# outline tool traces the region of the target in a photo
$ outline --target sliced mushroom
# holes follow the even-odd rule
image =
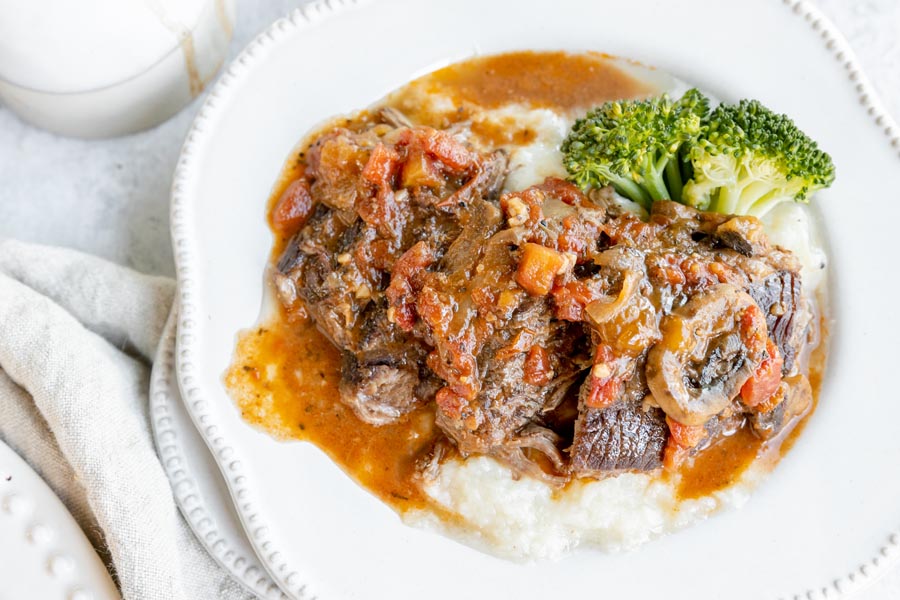
[[[627,247],[616,247],[605,251],[596,256],[594,263],[604,269],[609,269],[621,273],[621,288],[617,295],[593,301],[586,306],[585,313],[594,325],[599,325],[616,317],[624,309],[631,304],[634,297],[639,291],[639,284],[645,273],[645,267],[642,254],[638,251]]]
[[[666,317],[661,324],[662,340],[649,350],[646,372],[648,386],[657,402],[668,416],[682,424],[690,426],[702,425],[710,418],[726,408],[765,357],[766,323],[763,313],[747,293],[732,285],[723,284],[696,295],[686,304]]]
[[[749,422],[756,434],[763,439],[769,439],[781,433],[786,425],[793,419],[803,415],[809,408],[813,401],[813,394],[811,386],[807,378],[801,374],[787,377],[783,380],[779,391],[782,401],[775,406],[763,412],[753,412],[749,414]]]
[[[620,246],[604,251],[593,260],[613,282],[613,290],[618,286],[618,293],[592,301],[585,308],[586,319],[604,341],[618,353],[633,357],[641,353],[659,338],[658,323],[659,319],[656,309],[644,292],[648,287],[644,253],[629,247]]]

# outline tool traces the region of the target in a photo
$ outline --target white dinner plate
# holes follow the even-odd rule
[[[0,440],[0,600],[38,599],[43,600],[115,600],[120,596],[103,563],[73,517],[47,484],[11,449]]]
[[[385,0],[358,4],[333,1],[312,5],[271,26],[231,65],[202,108],[186,141],[173,188],[172,228],[182,304],[177,343],[178,381],[187,407],[225,477],[239,515],[263,564],[287,592],[295,597],[344,598],[509,598],[584,597],[833,598],[869,583],[900,554],[900,478],[896,476],[900,455],[900,408],[891,385],[893,341],[900,333],[891,258],[895,250],[893,225],[900,217],[900,130],[887,118],[845,42],[819,13],[804,1],[582,2],[578,0],[520,0],[516,2]],[[600,50],[657,66],[728,101],[749,96],[790,115],[831,153],[839,171],[835,185],[816,197],[830,245],[833,324],[831,356],[819,407],[792,451],[741,510],[728,512],[625,555],[610,556],[582,549],[561,562],[526,566],[496,559],[429,532],[408,527],[308,443],[280,443],[244,423],[221,383],[239,330],[252,326],[259,313],[264,269],[272,241],[264,219],[265,200],[290,150],[310,128],[327,117],[365,106],[422,72],[473,54],[528,49]]]

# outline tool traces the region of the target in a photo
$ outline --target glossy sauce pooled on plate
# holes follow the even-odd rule
[[[644,97],[661,93],[647,78],[636,79],[634,66],[602,55],[523,52],[469,60],[416,80],[366,112],[333,122],[312,135],[288,163],[268,205],[274,236],[272,279],[280,302],[259,327],[242,334],[227,384],[247,420],[282,438],[312,441],[361,484],[400,511],[435,514],[458,530],[486,529],[454,504],[454,486],[477,486],[468,470],[477,456],[489,457],[494,485],[545,485],[560,504],[611,481],[636,482],[660,496],[657,509],[668,514],[740,481],[748,468],[769,469],[814,405],[805,373],[815,382],[824,354],[813,296],[807,291],[800,306],[799,263],[789,254],[765,241],[758,222],[657,202],[649,219],[606,189],[587,196],[563,180],[558,145],[574,119],[590,107],[614,99]],[[671,330],[713,310],[724,328],[734,319],[735,336],[708,333],[721,374],[687,359],[697,386],[725,386],[753,352],[760,357],[752,366],[760,373],[763,356],[779,356],[777,377],[756,385],[775,387],[745,404],[731,397],[701,422],[681,423],[664,414],[647,390],[671,383],[660,369],[685,345]],[[755,252],[730,248],[734,236],[760,243]],[[804,328],[777,339],[766,331],[787,330],[795,318]],[[485,535],[489,545],[504,546],[496,531]]]

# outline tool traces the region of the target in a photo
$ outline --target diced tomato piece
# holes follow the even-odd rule
[[[651,280],[656,283],[674,288],[684,286],[692,290],[698,290],[705,289],[717,283],[733,283],[740,286],[742,280],[734,268],[720,262],[711,262],[691,256],[672,252],[653,257],[648,265],[648,270]]]
[[[663,226],[656,223],[642,221],[639,217],[626,213],[619,218],[609,222],[605,226],[605,232],[609,236],[611,245],[626,244],[633,246],[639,246],[645,244],[651,239],[657,235],[659,231]]]
[[[739,325],[739,331],[743,342],[751,353],[755,354],[760,353],[764,350],[768,353],[769,357],[777,356],[780,362],[781,358],[776,347],[768,336],[765,318],[760,308],[754,303],[749,306],[741,315]],[[779,368],[779,378],[780,376],[780,366]]]
[[[554,307],[554,314],[557,319],[573,322],[579,322],[583,320],[583,316],[584,304],[580,303],[572,293],[565,287],[553,289]]]
[[[785,400],[787,386],[783,384],[779,384],[778,388],[775,393],[771,395],[768,399],[759,404],[754,407],[757,412],[762,413],[769,413]]]
[[[394,277],[403,278],[407,280],[417,273],[434,263],[435,257],[432,248],[424,241],[419,241],[408,249],[394,264],[392,270],[392,284]]]
[[[497,295],[494,289],[489,286],[482,286],[471,289],[471,299],[481,314],[487,314],[494,311],[497,299]]]
[[[357,203],[357,211],[360,217],[369,225],[377,228],[380,234],[386,237],[395,236],[402,224],[403,207],[393,189],[393,182],[399,167],[400,156],[397,151],[379,142],[372,151],[361,173],[361,178],[375,187],[375,194]]]
[[[389,147],[382,143],[378,143],[372,151],[361,173],[362,177],[371,184],[382,187],[390,187],[391,181],[399,166],[400,156],[394,149]]]
[[[611,346],[604,344],[599,344],[596,349],[594,359],[594,364],[604,364],[612,362],[617,357]]]
[[[690,426],[682,424],[666,416],[666,422],[668,426],[672,441],[682,448],[692,448],[696,446],[706,437],[707,433],[704,426]]]
[[[563,269],[568,262],[564,254],[538,244],[526,243],[523,247],[522,256],[519,263],[516,275],[516,282],[531,295],[545,295],[550,292],[555,278]]]
[[[563,179],[556,177],[549,177],[537,187],[550,195],[571,206],[581,206],[587,204],[587,198],[581,190],[573,184]]]
[[[591,408],[605,408],[613,404],[621,394],[623,386],[623,380],[613,373],[612,364],[617,357],[615,353],[608,344],[599,344],[596,349],[590,377],[591,385],[588,396],[585,401],[586,405]]]
[[[591,302],[599,298],[603,295],[602,283],[597,280],[575,280],[553,289],[551,293],[554,301],[556,319],[578,322],[584,320],[584,308]]]
[[[679,467],[689,455],[688,450],[675,443],[671,436],[667,441],[664,451],[663,464],[664,468],[669,471],[673,471]]]
[[[434,332],[440,335],[444,334],[453,316],[452,300],[445,301],[437,291],[431,287],[427,285],[418,293],[415,304],[417,313],[423,319],[425,324]]]
[[[465,399],[461,396],[457,394],[449,387],[444,387],[439,390],[435,396],[435,400],[440,410],[452,418],[457,419],[461,417],[463,409],[466,405]]]
[[[280,234],[291,234],[297,231],[304,225],[312,210],[313,203],[309,185],[305,178],[301,178],[292,182],[284,191],[276,204],[272,214],[272,225]]]
[[[783,359],[776,345],[775,345],[770,338],[766,340],[766,351],[768,355],[762,362],[753,374],[742,387],[740,394],[744,403],[751,408],[763,405],[778,392],[782,378]]]
[[[591,408],[605,408],[613,404],[620,395],[622,390],[622,383],[619,379],[613,378],[603,378],[591,376],[591,386],[589,394],[586,400],[586,405]]]
[[[418,275],[436,259],[430,246],[422,240],[408,249],[393,265],[390,284],[385,292],[392,310],[389,315],[395,323],[405,331],[411,330],[415,322],[416,317],[415,302],[415,295],[421,285]]]
[[[586,261],[591,250],[596,247],[603,226],[585,220],[575,215],[569,215],[562,220],[563,228],[556,241],[556,249],[561,251],[574,253],[580,262]]]
[[[403,331],[411,331],[415,323],[417,316],[415,309],[415,305],[411,303],[402,303],[396,306],[391,306],[388,310],[388,319],[398,325]]]
[[[449,170],[456,173],[470,172],[479,167],[480,161],[478,154],[466,148],[464,144],[445,131],[438,130],[428,127],[416,127],[403,132],[398,143],[399,146],[409,146],[411,150],[421,150],[429,156],[439,161]]]
[[[523,377],[524,381],[532,385],[541,386],[548,384],[553,378],[554,373],[549,354],[543,347],[536,345],[531,347],[526,358],[523,369],[524,373]]]
[[[396,238],[402,230],[407,216],[405,198],[397,194],[388,187],[379,187],[373,196],[360,200],[356,207],[358,215],[368,225],[377,229],[378,233],[385,238]]]

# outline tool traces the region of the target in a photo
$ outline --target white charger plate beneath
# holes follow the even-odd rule
[[[900,407],[882,382],[893,372],[893,342],[900,330],[894,303],[900,289],[883,268],[895,251],[891,224],[900,218],[900,174],[898,129],[882,111],[844,42],[826,20],[805,2],[757,2],[684,0],[680,2],[583,3],[576,0],[519,0],[512,12],[508,4],[468,0],[440,3],[392,0],[357,5],[335,1],[313,5],[277,23],[252,43],[228,70],[200,112],[183,150],[173,191],[172,228],[182,302],[177,344],[178,381],[188,411],[215,457],[257,554],[279,584],[293,597],[346,598],[405,598],[514,597],[520,599],[564,596],[733,598],[833,598],[866,585],[899,555],[900,481],[895,475],[900,454]],[[393,512],[353,483],[317,449],[304,443],[279,443],[245,424],[224,389],[221,378],[230,361],[237,331],[252,326],[259,312],[263,271],[272,241],[263,217],[264,201],[291,148],[313,125],[332,115],[365,106],[421,72],[472,54],[526,48],[595,49],[656,65],[723,98],[754,97],[791,116],[832,154],[839,170],[836,184],[817,198],[830,239],[834,325],[832,355],[820,406],[796,446],[742,510],[726,513],[629,554],[615,557],[584,550],[559,563],[525,566],[494,559],[432,533],[405,527]]]
[[[121,598],[104,565],[70,513],[45,482],[11,449],[0,440],[0,600],[19,600],[29,598],[45,600],[110,600]]]
[[[222,475],[216,463],[190,418],[183,404],[175,375],[175,341],[177,305],[171,312],[160,341],[153,365],[149,396],[150,418],[157,450],[171,484],[174,497],[183,515],[200,542],[215,560],[249,591],[266,600],[286,600],[287,598],[262,566],[246,536]]]

